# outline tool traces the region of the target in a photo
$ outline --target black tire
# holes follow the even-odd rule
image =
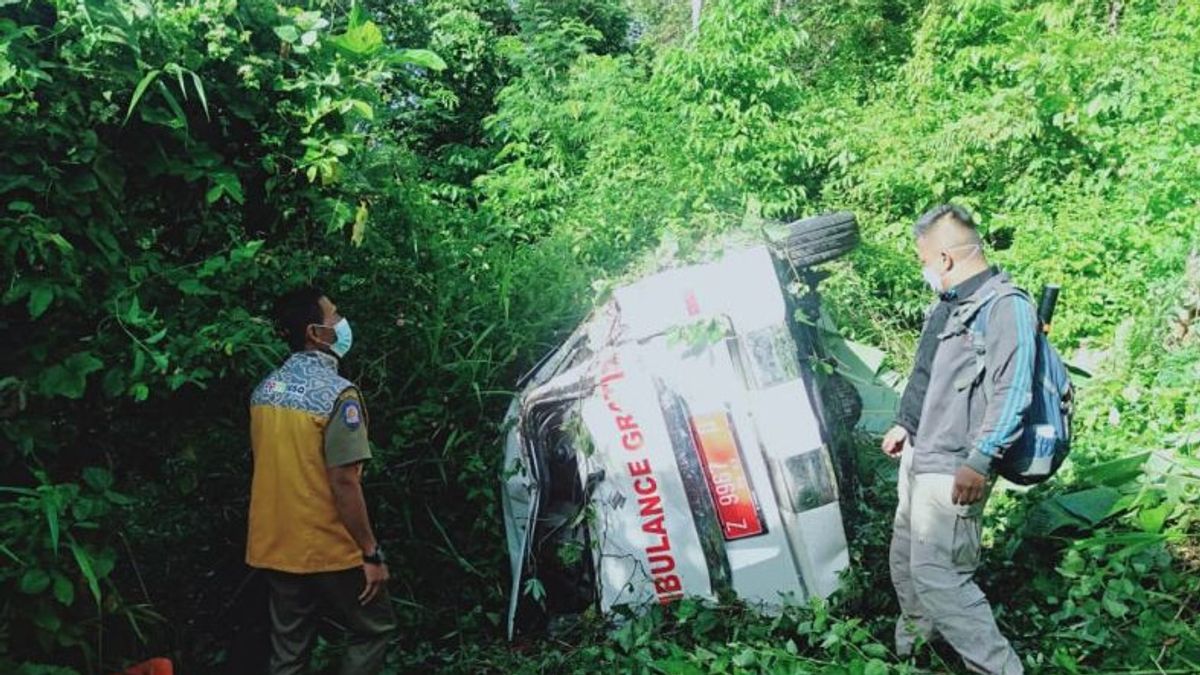
[[[849,535],[857,526],[858,516],[856,505],[859,481],[857,454],[853,431],[862,415],[863,405],[861,397],[851,382],[842,375],[834,373],[827,378],[822,389],[823,408],[827,421],[832,427],[832,444],[830,449],[834,465],[834,471],[838,482],[843,521]]]
[[[863,400],[854,385],[845,377],[835,373],[827,378],[824,389],[825,408],[834,422],[842,425],[847,432],[853,430],[860,420],[863,412]]]
[[[790,224],[785,250],[787,258],[792,265],[798,268],[812,267],[839,258],[854,249],[860,241],[859,228],[854,214],[849,212],[837,212],[799,220]]]

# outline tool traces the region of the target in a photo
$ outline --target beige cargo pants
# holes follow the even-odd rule
[[[1020,659],[997,627],[990,605],[973,578],[980,559],[981,518],[986,499],[969,506],[954,505],[951,500],[953,475],[912,473],[912,447],[906,445],[902,457],[899,478],[899,502],[895,517],[889,560],[891,575],[901,609],[895,635],[897,653],[903,657],[910,655],[917,639],[929,640],[936,631],[956,650],[972,672],[1007,675],[1024,673]]]

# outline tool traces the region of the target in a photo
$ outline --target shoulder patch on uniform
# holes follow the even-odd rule
[[[342,407],[342,420],[346,427],[352,430],[356,429],[361,425],[362,421],[361,409],[357,402],[351,400],[344,403]]]

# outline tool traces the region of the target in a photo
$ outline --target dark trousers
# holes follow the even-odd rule
[[[271,644],[272,650],[269,673],[273,675],[297,675],[307,670],[309,658],[316,637],[317,621],[325,613],[346,628],[350,635],[349,646],[343,658],[340,670],[341,675],[373,675],[381,670],[389,641],[398,625],[386,590],[363,607],[357,598],[366,584],[361,567],[343,571],[307,574],[293,574],[275,571],[266,571],[270,589]]]

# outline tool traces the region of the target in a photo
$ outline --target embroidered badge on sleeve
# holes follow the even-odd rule
[[[347,401],[342,407],[342,420],[346,427],[352,430],[358,429],[362,422],[361,410],[358,403],[354,401]]]

